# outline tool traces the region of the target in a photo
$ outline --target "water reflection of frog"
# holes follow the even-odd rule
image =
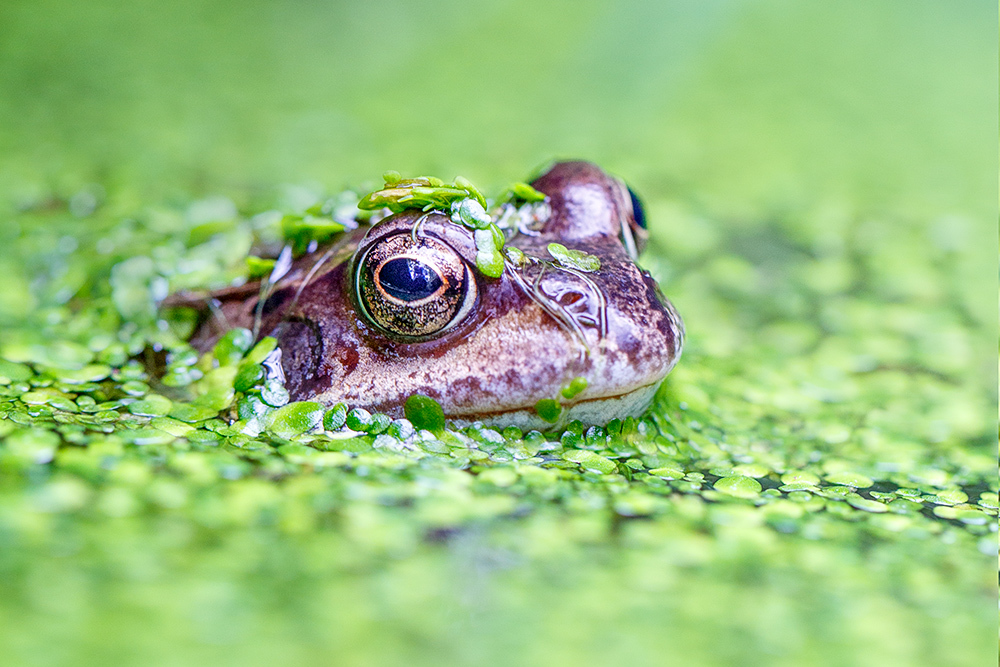
[[[450,420],[538,428],[547,425],[535,411],[539,400],[558,398],[564,406],[563,419],[597,423],[642,413],[680,355],[683,338],[682,321],[649,275],[633,262],[646,238],[644,214],[636,196],[621,182],[586,162],[559,162],[531,184],[547,196],[543,212],[505,242],[524,253],[507,262],[500,278],[488,278],[477,270],[473,232],[441,213],[407,210],[360,229],[298,260],[258,308],[258,284],[215,294],[216,312],[195,335],[194,345],[205,348],[228,326],[252,327],[257,316],[260,334],[277,337],[287,388],[294,400],[314,400],[331,405],[340,402],[399,417],[407,397],[418,393],[437,399]],[[600,268],[588,272],[554,260],[547,245],[554,242],[600,259]],[[585,389],[568,399],[560,391],[576,378],[585,379]]]

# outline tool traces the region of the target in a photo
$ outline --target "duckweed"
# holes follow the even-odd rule
[[[844,472],[826,475],[826,481],[831,484],[838,484],[856,488],[866,488],[871,487],[874,483],[870,478],[856,473]]]
[[[278,438],[290,439],[310,431],[322,424],[325,413],[325,407],[319,403],[311,402],[294,402],[272,411],[267,415],[267,429]]]
[[[586,450],[577,450],[569,449],[563,453],[563,459],[577,463],[586,471],[598,472],[604,474],[610,474],[615,473],[618,469],[615,462],[594,452]]]
[[[542,399],[535,405],[535,410],[539,417],[547,422],[552,423],[557,422],[562,411],[562,407],[556,399]]]
[[[586,272],[594,272],[599,270],[601,266],[600,259],[583,251],[568,249],[560,243],[549,243],[546,248],[550,254],[560,265]]]
[[[418,394],[414,394],[407,399],[404,405],[405,416],[411,422],[414,427],[438,433],[444,429],[445,421],[443,410],[440,405],[434,399]]]
[[[485,229],[477,229],[474,233],[474,237],[477,251],[476,258],[476,266],[486,276],[497,279],[503,272],[503,234],[495,225],[491,225]]]
[[[588,385],[586,378],[582,377],[575,377],[561,389],[562,398],[571,399],[575,397],[586,389]]]
[[[345,404],[339,403],[325,412],[323,418],[323,426],[326,431],[336,431],[345,425],[348,409]]]
[[[970,201],[995,162],[967,94],[990,77],[969,54],[995,41],[989,17],[951,3],[759,3],[731,10],[656,7],[660,20],[640,20],[628,2],[604,13],[589,5],[551,15],[539,4],[516,26],[539,44],[557,43],[573,66],[550,71],[536,48],[512,49],[480,29],[456,30],[475,7],[421,14],[384,6],[374,49],[320,2],[256,18],[232,5],[206,41],[187,38],[188,8],[154,2],[145,19],[93,5],[68,30],[47,0],[10,9],[3,67],[33,76],[0,76],[0,372],[0,651],[6,664],[405,664],[979,665],[996,658],[997,531],[995,242],[995,191],[982,212]],[[235,329],[204,354],[187,344],[198,316],[156,306],[169,293],[232,286],[277,267],[263,254],[288,242],[298,252],[358,222],[361,187],[340,194],[313,183],[276,185],[301,176],[331,185],[373,174],[390,158],[446,171],[462,149],[497,160],[479,167],[483,183],[502,183],[535,157],[507,152],[545,135],[567,152],[590,153],[644,194],[651,240],[643,262],[684,317],[688,334],[683,357],[643,417],[593,426],[568,422],[562,408],[586,394],[572,382],[537,410],[553,426],[543,431],[448,425],[435,402],[414,396],[401,419],[292,398],[270,371],[277,341]],[[482,213],[488,203],[467,180],[392,195],[435,206],[480,233],[486,269],[530,260],[500,243]],[[322,38],[282,39],[249,78],[221,69],[294,25],[323,25]],[[281,133],[246,143],[259,158],[210,162],[251,137],[249,118],[273,118],[277,99],[296,113]],[[502,94],[479,98],[465,68],[497,53],[501,66],[480,68],[476,77],[512,74]],[[634,92],[628,77],[602,81],[620,63],[642,73],[643,104],[614,106],[607,91]],[[588,137],[534,123],[554,94]],[[511,130],[483,137],[476,110],[500,104]],[[350,70],[368,77],[358,89],[335,90],[339,112],[327,114],[332,75]],[[226,83],[210,96],[225,113],[206,113],[188,86],[199,79]],[[170,74],[141,54],[167,41],[174,47]],[[430,24],[437,38],[411,68],[405,55]],[[676,57],[691,40],[711,45],[709,64]],[[652,86],[686,62],[669,103]],[[139,39],[104,39],[125,20],[137,20]],[[601,37],[576,50],[567,37],[599,24]],[[408,158],[379,155],[375,145],[391,132],[391,146],[414,151]],[[153,82],[171,89],[162,101],[144,97],[135,82]],[[405,98],[426,104],[427,118],[399,116]],[[508,201],[541,201],[541,194],[516,183]],[[111,57],[117,62],[114,78],[99,69]],[[652,40],[653,25],[678,37]],[[97,163],[73,151],[101,150]],[[675,51],[639,56],[662,43]],[[225,130],[203,126],[225,116]]]
[[[169,414],[173,406],[172,400],[157,394],[149,394],[143,399],[130,403],[127,407],[128,411],[134,415],[148,417],[163,417]]]
[[[367,410],[360,408],[354,408],[347,413],[345,420],[346,426],[352,430],[357,431],[366,431],[374,425],[373,415]]]
[[[720,478],[713,485],[716,490],[724,494],[740,498],[753,498],[759,495],[762,489],[761,483],[751,477],[739,475],[733,475]]]

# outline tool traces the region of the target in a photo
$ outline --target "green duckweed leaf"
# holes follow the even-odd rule
[[[314,429],[322,423],[325,409],[321,404],[313,402],[293,402],[275,410],[267,415],[267,429],[279,438],[290,439]]]
[[[277,344],[277,340],[269,336],[261,339],[246,356],[245,360],[247,363],[258,364],[262,363],[272,351],[276,350]]]
[[[343,403],[339,403],[325,412],[323,420],[323,426],[326,431],[336,431],[342,428],[346,422],[347,406]]]
[[[719,478],[714,484],[714,488],[721,493],[732,496],[742,498],[753,498],[758,496],[762,489],[760,482],[753,478],[740,475],[736,475]]]
[[[299,254],[305,251],[309,244],[314,241],[320,243],[327,241],[345,230],[344,225],[328,217],[308,214],[304,215],[286,215],[281,222],[281,228],[285,239],[292,244],[295,254]]]
[[[797,471],[783,474],[781,477],[781,481],[786,484],[800,483],[806,486],[814,486],[820,484],[820,478],[812,473]]]
[[[552,423],[558,421],[562,408],[558,401],[554,399],[541,399],[536,403],[535,410],[538,415],[545,421]]]
[[[547,195],[540,192],[527,183],[520,182],[516,182],[510,185],[510,190],[515,197],[528,202],[536,202],[543,201]]]
[[[504,247],[504,252],[508,260],[516,267],[520,268],[525,266],[528,261],[525,253],[518,248],[511,246]]]
[[[195,427],[189,424],[167,417],[160,417],[150,420],[151,427],[170,434],[176,437],[184,437],[193,431]]]
[[[851,496],[847,498],[847,502],[853,507],[867,512],[878,513],[883,513],[888,511],[888,506],[875,500],[868,499],[858,496]]]
[[[870,487],[875,483],[870,478],[856,473],[848,472],[841,472],[831,474],[826,476],[825,481],[831,484],[835,484],[857,488],[866,488]]]
[[[475,230],[488,228],[492,223],[492,219],[487,213],[484,206],[477,200],[473,198],[467,198],[452,203],[451,208],[451,220],[457,224],[461,224]]]
[[[587,450],[566,450],[563,455],[563,459],[580,464],[584,469],[605,474],[612,474],[618,471],[617,465],[611,460],[594,452]]]
[[[185,346],[168,354],[167,359],[168,368],[177,368],[194,366],[199,360],[199,355],[197,351],[190,347]]]
[[[408,188],[395,187],[397,182],[387,183],[394,186],[369,193],[360,200],[357,205],[359,209],[366,210],[376,210],[382,208],[388,208],[394,212],[398,212],[405,210],[406,206],[399,203],[399,200],[409,195]]]
[[[262,278],[269,275],[273,271],[276,264],[275,259],[257,257],[251,255],[246,258],[249,278],[254,279]]]
[[[127,408],[131,414],[139,416],[158,417],[166,416],[170,412],[173,405],[172,401],[166,397],[156,394],[149,394],[143,399],[130,404]]]
[[[454,221],[475,228],[482,228],[489,224],[489,217],[485,212],[487,201],[478,189],[465,178],[457,177],[453,184],[448,184],[440,179],[432,177],[402,178],[398,172],[391,171],[384,174],[385,187],[368,194],[358,202],[357,207],[362,210],[374,210],[386,208],[395,213],[410,209],[430,210],[437,209],[448,212],[452,215]]]
[[[203,377],[203,373],[197,369],[185,367],[169,369],[161,380],[165,386],[174,387],[184,387],[190,385]]]
[[[388,416],[382,413],[374,413],[371,417],[371,424],[367,427],[366,432],[372,435],[376,435],[384,433],[392,423],[392,419]]]
[[[768,467],[758,463],[739,464],[733,468],[733,474],[756,478],[762,478],[768,475],[770,471]]]
[[[438,179],[430,177],[423,177],[415,179],[402,179],[391,186],[368,194],[359,201],[358,208],[364,210],[375,210],[381,208],[387,208],[396,213],[409,209],[417,209],[428,210],[432,208],[448,210],[452,203],[469,197],[469,193],[464,189],[446,185]]]
[[[582,251],[567,248],[561,244],[557,243],[549,243],[547,247],[550,254],[560,265],[586,272],[594,272],[600,269],[601,265],[599,258]]]
[[[372,418],[372,414],[368,411],[361,408],[354,408],[348,412],[345,421],[348,428],[354,431],[366,432],[373,426],[374,422]]]
[[[129,429],[121,431],[121,435],[126,441],[138,446],[159,445],[165,445],[174,441],[176,437],[169,433],[153,427],[145,427],[147,428]]]
[[[237,412],[239,419],[246,420],[261,417],[276,408],[274,408],[266,403],[258,396],[251,394],[240,399],[237,405]]]
[[[241,361],[253,344],[253,333],[246,328],[235,328],[225,333],[215,346],[213,353],[214,358],[223,366],[235,365]]]
[[[574,378],[561,389],[562,396],[567,399],[571,399],[587,389],[588,383],[586,378],[579,376]]]
[[[461,176],[457,176],[454,182],[455,186],[468,192],[470,196],[475,199],[484,210],[487,205],[487,201],[478,188],[469,181]]]
[[[33,375],[31,369],[25,365],[13,362],[0,358],[0,384],[9,384],[12,382],[19,382],[29,380]]]
[[[281,407],[289,402],[289,394],[287,390],[279,381],[273,379],[265,382],[261,392],[261,397],[264,402],[273,407]]]
[[[979,505],[992,509],[1000,509],[1000,496],[994,492],[982,492],[979,497]]]
[[[62,370],[58,371],[58,378],[63,382],[70,384],[81,384],[99,381],[108,377],[112,371],[111,367],[101,364],[91,364],[77,370]]]
[[[676,465],[664,466],[649,470],[649,474],[666,479],[682,479],[686,473],[684,471],[680,466],[675,464]]]
[[[938,502],[950,505],[956,505],[966,503],[969,499],[967,494],[959,489],[952,489],[938,492],[936,495]]]
[[[121,390],[129,396],[140,397],[146,394],[150,389],[149,385],[144,382],[133,380],[125,382],[121,385]]]
[[[477,268],[485,275],[492,278],[499,278],[503,271],[503,256],[501,250],[504,243],[503,234],[496,225],[491,224],[489,228],[475,231],[474,236],[477,250],[476,261]]]
[[[404,412],[406,419],[410,421],[415,428],[438,433],[444,429],[445,421],[443,410],[439,403],[430,397],[418,394],[414,394],[407,399],[404,405]]]
[[[218,410],[206,407],[188,403],[178,403],[173,405],[168,413],[169,416],[182,422],[193,423],[201,422],[214,417],[218,416]]]
[[[233,382],[233,388],[239,392],[245,392],[263,382],[265,378],[265,373],[263,368],[259,364],[243,362]]]

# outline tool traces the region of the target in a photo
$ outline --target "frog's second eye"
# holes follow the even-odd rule
[[[646,215],[641,201],[634,191],[629,187],[627,187],[631,202],[633,219],[638,226],[644,229],[647,229]]]
[[[623,180],[617,179],[619,202],[623,209],[623,217],[621,221],[621,239],[628,253],[633,260],[637,259],[645,246],[648,237],[647,228],[647,221],[645,211],[641,201],[635,192]]]
[[[465,261],[448,245],[436,239],[425,237],[414,240],[408,233],[389,236],[367,249],[354,266],[357,301],[370,322],[389,334],[401,337],[423,338],[443,333],[463,320],[475,304],[477,291],[475,278]]]

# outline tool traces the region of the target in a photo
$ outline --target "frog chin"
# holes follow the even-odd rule
[[[565,405],[558,421],[554,423],[543,420],[532,407],[477,415],[448,416],[449,421],[458,428],[464,428],[477,422],[492,428],[518,427],[523,431],[535,430],[544,431],[558,428],[574,420],[578,420],[585,425],[602,425],[613,419],[623,419],[628,416],[639,417],[650,407],[661,381],[652,383],[619,395],[588,399]]]

